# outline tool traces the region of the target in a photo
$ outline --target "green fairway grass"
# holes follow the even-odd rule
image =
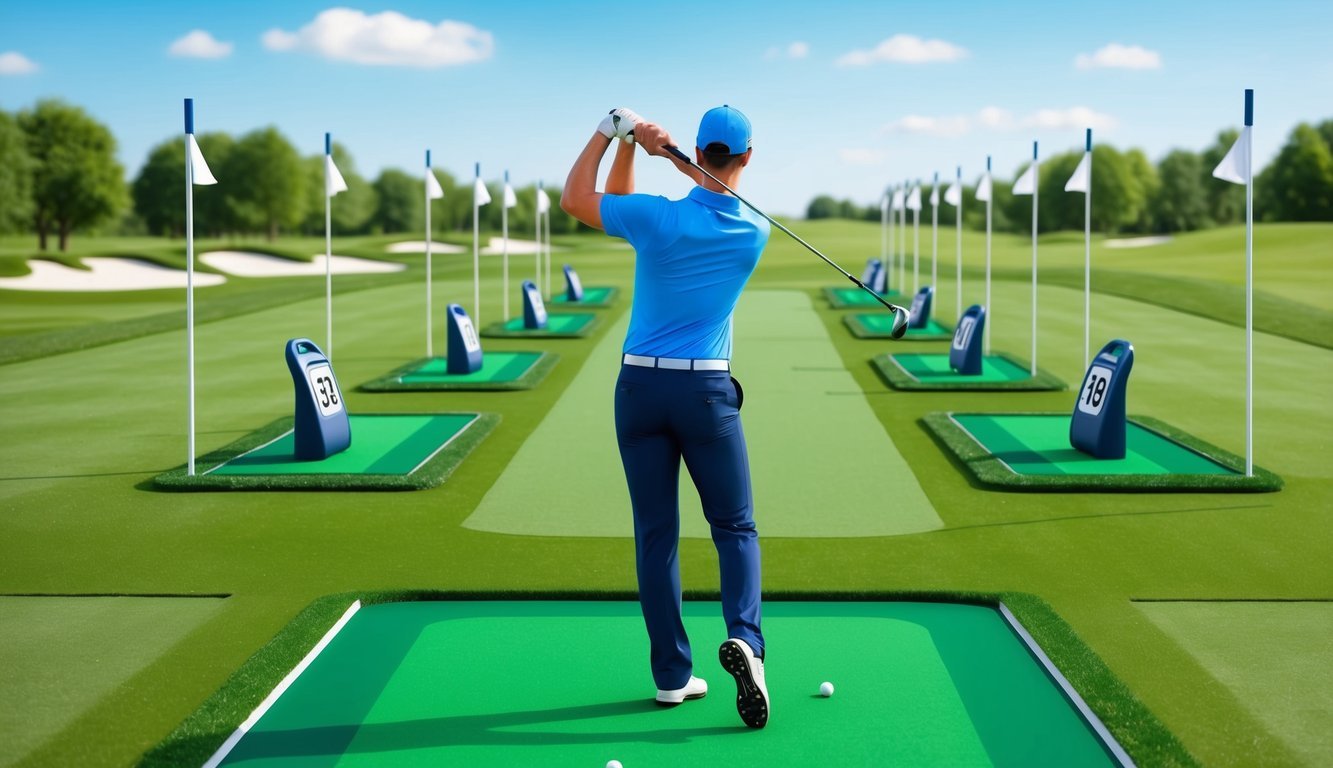
[[[568,591],[627,593],[635,584],[632,541],[625,538],[496,534],[462,526],[505,476],[544,420],[554,416],[593,352],[630,308],[629,297],[610,308],[590,337],[559,342],[560,361],[540,388],[501,394],[464,392],[345,393],[351,413],[496,412],[503,421],[442,487],[411,494],[173,494],[152,490],[152,477],[185,461],[184,314],[164,297],[52,296],[45,300],[72,318],[59,345],[7,330],[0,349],[23,347],[29,359],[0,366],[0,593],[229,594],[205,631],[190,632],[30,741],[47,715],[24,711],[0,725],[0,762],[16,762],[16,744],[30,744],[25,766],[126,765],[164,738],[314,599],[341,591],[436,589],[553,595]],[[1298,253],[1325,253],[1332,227],[1303,229],[1304,244],[1279,247],[1278,226],[1256,231],[1255,459],[1285,478],[1283,491],[1259,496],[1191,493],[1116,495],[1014,494],[978,488],[920,425],[930,412],[1069,412],[1072,394],[887,391],[867,359],[904,348],[892,341],[852,338],[820,293],[834,276],[798,244],[774,236],[751,282],[754,289],[802,292],[832,354],[792,398],[811,420],[836,397],[865,403],[865,420],[893,445],[909,474],[899,474],[877,453],[878,471],[862,480],[884,511],[895,508],[901,476],[915,483],[943,525],[935,530],[892,536],[764,538],[765,589],[815,592],[1016,591],[1036,594],[1069,623],[1021,618],[1079,690],[1111,690],[1088,701],[1141,765],[1317,765],[1333,759],[1324,746],[1314,759],[1292,749],[1270,716],[1297,722],[1306,703],[1295,697],[1252,699],[1247,687],[1228,688],[1133,603],[1138,598],[1281,601],[1333,599],[1330,449],[1325,375],[1333,361],[1322,326],[1329,283],[1310,278]],[[1184,278],[1175,272],[1183,237],[1159,250],[1104,252],[1094,245],[1093,345],[1123,337],[1136,345],[1136,366],[1128,388],[1129,410],[1158,418],[1235,454],[1244,451],[1243,306],[1236,283],[1242,247]],[[238,279],[201,293],[200,309],[217,313],[197,330],[199,453],[214,451],[291,412],[292,384],[281,354],[285,340],[303,335],[323,344],[323,286]],[[425,354],[420,257],[403,256],[409,272],[335,281],[335,362],[343,382],[363,382]],[[1066,237],[1043,248],[1038,365],[1068,382],[1084,375],[1081,241]],[[1029,298],[1023,237],[996,237],[997,279],[988,316],[994,348],[1029,356]],[[631,286],[632,254],[607,238],[559,238],[587,284]],[[879,249],[878,225],[859,222],[793,222],[795,230],[837,260],[853,264]],[[686,537],[679,551],[686,590],[717,589],[716,556],[710,541]],[[437,260],[436,304],[471,297],[471,258]],[[983,299],[981,237],[965,233],[965,305]],[[841,463],[865,460],[816,425],[786,447],[797,457],[809,441]],[[939,316],[954,316],[951,233],[943,232]],[[789,413],[761,419],[763,396],[744,406],[752,448]],[[1271,668],[1272,686],[1296,689],[1311,676],[1309,663]],[[28,305],[6,291],[0,298],[0,330],[24,322]],[[821,475],[802,466],[788,477],[755,476],[756,487],[803,482],[817,489]],[[569,454],[614,450],[612,433],[559,447]],[[55,663],[41,667],[62,690],[81,684],[75,668]],[[783,512],[819,519],[872,513],[825,506]],[[1168,726],[1184,747],[1144,725],[1152,718],[1126,704],[1137,699]],[[1274,334],[1262,295],[1283,300],[1284,335]],[[501,295],[483,285],[483,318],[499,318]],[[533,350],[534,340],[494,339],[487,350]],[[767,375],[748,378],[738,345],[737,372],[754,398]],[[1102,661],[1127,688],[1092,684]],[[102,331],[121,322],[142,324],[131,339]],[[312,629],[281,677],[329,625]],[[128,664],[122,645],[107,643],[108,663]],[[586,489],[589,499],[621,490],[599,484]],[[483,279],[496,280],[501,267],[483,259]],[[802,337],[795,340],[789,370],[801,363]],[[772,344],[793,343],[782,329]]]

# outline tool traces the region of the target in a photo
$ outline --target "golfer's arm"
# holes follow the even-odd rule
[[[634,193],[634,166],[635,148],[633,144],[619,141],[605,187],[605,194],[626,195]]]
[[[561,195],[560,205],[563,210],[584,224],[597,229],[603,229],[600,212],[602,194],[596,191],[596,180],[601,160],[611,140],[597,131],[591,138],[571,169]]]

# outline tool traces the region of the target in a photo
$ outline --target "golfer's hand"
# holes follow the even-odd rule
[[[649,155],[670,156],[662,147],[674,144],[669,134],[662,126],[648,122],[640,122],[635,129],[634,138]]]
[[[644,122],[640,116],[628,108],[617,108],[610,111],[608,115],[604,117],[598,127],[598,131],[609,139],[618,139],[632,144],[635,140],[635,128]]]

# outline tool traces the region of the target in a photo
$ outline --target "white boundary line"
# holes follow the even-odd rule
[[[1003,602],[998,602],[998,609],[1005,621],[1018,636],[1051,678],[1061,689],[1115,760],[1122,766],[1133,768],[1136,764],[1069,682],[1044,652],[1038,644]]]
[[[956,412],[948,412],[947,415],[951,422],[966,435],[976,443],[982,450],[987,452],[991,457],[1002,465],[1012,474],[1023,477],[1023,473],[1016,472],[1008,463],[989,450],[990,449],[974,435],[955,418]],[[974,414],[977,415],[1014,415],[1012,414]]]
[[[293,433],[295,429],[289,429],[271,440],[264,443],[243,453],[226,460],[209,469],[201,474],[208,474],[231,462],[260,450],[280,440],[288,435]]]
[[[460,429],[444,443],[442,444],[405,475],[406,476],[413,474],[432,459],[466,431],[471,428],[480,417],[481,413],[473,413],[472,418]],[[432,416],[451,415],[460,415],[458,414],[428,414]]]
[[[361,607],[361,602],[357,599],[295,668],[291,670],[275,688],[204,764],[202,768],[217,768],[241,740],[276,702],[333,639]]]
[[[897,354],[888,354],[888,359],[905,375],[915,382],[920,383],[920,379],[907,370],[897,359]]]

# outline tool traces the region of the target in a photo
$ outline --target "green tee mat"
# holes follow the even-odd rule
[[[21,764],[25,756],[62,731],[187,636],[216,616],[225,600],[217,597],[41,596],[0,596],[0,707],[0,765]]]
[[[619,759],[626,765],[725,765],[743,749],[749,764],[1116,766],[1124,754],[1099,725],[1081,715],[1082,699],[1060,685],[997,606],[916,602],[767,602],[764,633],[772,650],[766,673],[774,713],[765,730],[746,729],[735,710],[732,682],[714,661],[713,648],[726,635],[718,603],[688,602],[682,607],[687,629],[695,639],[696,674],[712,682],[708,697],[672,708],[656,707],[637,602],[481,601],[428,601],[353,605],[343,624],[294,679],[290,674],[266,711],[262,706],[213,758],[220,766],[503,765],[588,766]],[[815,694],[824,679],[837,688],[830,699]],[[540,638],[541,653],[533,653],[533,637]]]
[[[544,329],[528,329],[524,327],[524,320],[521,316],[487,326],[480,335],[484,337],[535,337],[558,338],[580,338],[586,336],[596,327],[597,315],[590,313],[548,313],[548,326]]]
[[[856,338],[877,338],[892,339],[893,314],[887,310],[882,312],[861,314],[851,314],[843,316],[843,322]],[[924,328],[908,328],[905,334],[900,341],[923,341],[952,340],[953,330],[939,323],[932,317]]]
[[[159,488],[177,490],[417,490],[436,486],[443,482],[500,419],[497,414],[447,413],[443,414],[351,414],[351,447],[322,461],[297,461],[293,454],[292,418],[280,419],[234,443],[200,458],[196,463],[196,475],[190,477],[183,466],[162,474],[153,480]]]
[[[1327,764],[1333,749],[1333,730],[1327,727],[1333,715],[1333,664],[1327,664],[1333,632],[1333,603],[1326,600],[1296,601],[1153,601],[1134,602],[1135,607],[1193,658],[1214,680],[1226,687],[1254,718],[1310,766]]]
[[[497,351],[488,350],[483,352],[482,366],[476,371],[468,374],[449,374],[447,368],[447,357],[420,358],[389,373],[359,386],[362,391],[520,390],[533,388],[545,378],[558,359],[554,353]]]
[[[797,291],[746,290],[735,312],[733,373],[746,391],[742,422],[747,441],[757,525],[763,537],[862,537],[904,535],[939,529],[944,526],[911,469],[838,354],[809,294]],[[583,366],[463,524],[468,529],[527,536],[632,537],[633,519],[614,430],[613,387],[621,367],[621,349],[630,318],[626,312],[598,343]],[[707,539],[711,534],[689,474],[682,466],[680,477],[681,536]],[[893,487],[893,504],[885,503],[885,487]]]
[[[961,375],[949,366],[949,353],[897,353],[877,355],[870,363],[891,388],[903,390],[928,391],[950,390],[963,391],[1049,391],[1066,389],[1065,382],[1039,367],[1036,377],[1031,376],[1030,367],[1027,362],[1004,353],[983,356],[983,369],[980,375]]]
[[[882,307],[880,303],[866,291],[857,287],[827,286],[823,288],[823,293],[832,309],[855,308]],[[891,300],[902,295],[899,291],[892,290],[880,295],[887,300]]]
[[[1276,491],[1282,487],[1282,479],[1256,465],[1253,477],[1244,477],[1244,460],[1153,418],[1138,416],[1129,418],[1126,458],[1118,460],[1098,459],[1072,448],[1069,442],[1070,413],[989,414],[940,412],[928,414],[922,421],[980,483],[1010,490],[1109,491]]]
[[[607,307],[613,304],[619,294],[619,288],[611,286],[591,286],[584,287],[582,300],[575,302],[569,301],[565,292],[561,292],[551,299],[548,303],[562,306],[598,308]]]

